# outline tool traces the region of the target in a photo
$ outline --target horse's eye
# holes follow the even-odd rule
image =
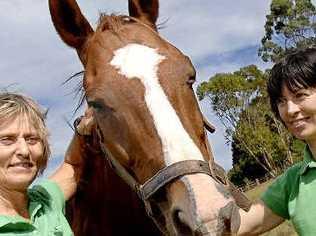
[[[194,74],[193,76],[190,76],[187,81],[186,83],[187,83],[191,88],[194,83],[195,83],[196,79]]]
[[[92,101],[88,101],[88,106],[93,108],[97,110],[102,109],[103,106],[101,102]]]
[[[104,104],[103,102],[99,101],[88,101],[88,106],[91,107],[97,111],[95,112],[113,112],[114,110],[114,109]]]
[[[111,109],[110,109],[101,102],[99,101],[88,101],[88,106],[93,108],[95,111],[99,113],[102,112],[102,113],[105,112],[111,111]]]

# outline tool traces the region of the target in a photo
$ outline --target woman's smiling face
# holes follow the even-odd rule
[[[43,145],[36,129],[32,125],[29,119],[26,115],[20,115],[0,125],[0,183],[4,188],[18,190],[25,190],[30,185],[37,175],[39,167],[38,163],[43,157]]]
[[[278,108],[280,116],[282,120],[290,132],[296,137],[302,140],[304,140],[308,143],[316,141],[316,88],[312,88],[300,89],[295,92],[291,92],[285,85],[282,88],[282,94],[280,102],[278,104]]]

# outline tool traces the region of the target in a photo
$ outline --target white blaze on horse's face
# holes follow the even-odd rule
[[[115,51],[114,56],[110,64],[120,71],[118,72],[129,79],[140,79],[145,88],[145,100],[149,110],[153,118],[156,129],[161,139],[165,163],[167,166],[180,161],[196,159],[199,160],[203,160],[203,157],[200,151],[184,128],[180,120],[168,99],[161,86],[157,75],[159,64],[166,59],[163,55],[159,54],[156,49],[151,48],[140,44],[128,44],[128,45]]]

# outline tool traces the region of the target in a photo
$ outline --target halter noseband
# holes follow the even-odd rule
[[[160,170],[143,184],[141,184],[127,171],[125,167],[120,164],[114,157],[109,150],[106,149],[103,143],[99,141],[99,144],[101,148],[103,155],[109,163],[111,167],[115,172],[119,176],[123,179],[126,184],[129,185],[132,190],[137,193],[138,197],[143,201],[148,215],[154,219],[154,214],[151,208],[150,202],[153,195],[157,192],[163,187],[169,183],[185,175],[198,173],[202,173],[206,174],[210,176],[217,181],[226,184],[226,181],[219,175],[213,173],[219,172],[217,171],[211,170],[208,162],[199,160],[186,160],[174,163]],[[77,135],[84,136],[79,134],[77,130],[77,127],[83,117],[78,117],[74,123],[74,128]],[[100,133],[100,131],[97,127],[97,133]]]

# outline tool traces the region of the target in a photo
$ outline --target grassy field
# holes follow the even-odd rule
[[[276,228],[262,235],[267,236],[297,236],[297,234],[293,228],[293,227],[289,221],[286,221]],[[271,183],[271,181],[269,181],[267,182],[262,184],[253,189],[246,192],[246,195],[252,200],[258,199],[258,198],[261,194]]]

